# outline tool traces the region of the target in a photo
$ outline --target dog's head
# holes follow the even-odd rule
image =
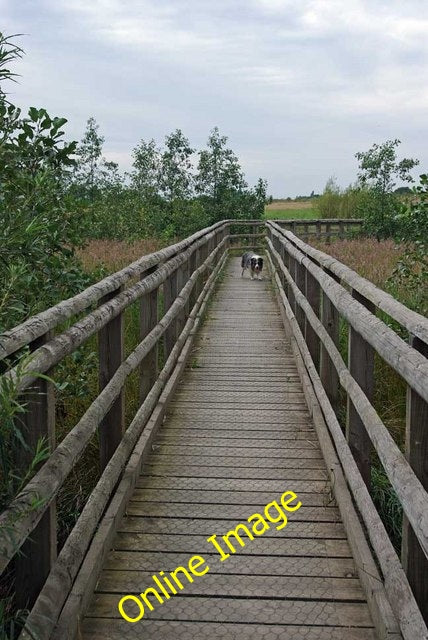
[[[251,257],[251,268],[252,270],[257,272],[261,272],[263,267],[263,258],[259,256],[255,255]]]

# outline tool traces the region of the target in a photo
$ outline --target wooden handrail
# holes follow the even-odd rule
[[[405,306],[392,296],[377,287],[372,283],[333,257],[315,248],[304,242],[291,232],[284,230],[276,223],[268,222],[274,229],[293,244],[300,252],[309,257],[312,261],[335,274],[342,282],[358,292],[373,303],[376,307],[383,311],[412,334],[428,344],[428,319]]]
[[[423,421],[428,412],[428,351],[417,337],[409,345],[375,315],[377,307],[385,311],[405,328],[424,336],[428,322],[328,255],[314,249],[295,236],[269,221],[267,225],[268,238],[267,245],[276,283],[297,343],[354,497],[367,528],[367,532],[380,564],[391,603],[398,616],[403,637],[410,640],[416,637],[427,638],[428,634],[421,612],[427,617],[424,578],[428,564],[428,486],[424,463],[427,455]],[[378,353],[408,383],[406,457],[401,452],[371,404],[373,365],[372,351]],[[372,444],[403,507],[404,525],[402,567],[382,524],[365,485],[370,485],[370,454]],[[330,319],[323,312],[326,304],[332,306],[334,317],[342,317],[349,324],[348,367],[339,352],[337,336],[331,333]],[[346,439],[339,424],[332,398],[332,387],[339,383],[347,393],[347,426]],[[336,375],[336,383],[320,374],[327,358]]]
[[[201,230],[178,243],[156,252],[142,257],[119,271],[90,286],[76,295],[30,318],[16,327],[0,335],[0,361],[4,358],[25,346],[66,320],[83,311],[98,301],[103,297],[129,282],[133,278],[140,276],[143,272],[154,266],[172,258],[179,253],[189,247],[198,240],[203,238],[211,232],[225,229],[230,221],[221,221],[209,227]]]

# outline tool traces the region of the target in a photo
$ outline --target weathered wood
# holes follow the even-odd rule
[[[15,592],[15,606],[19,609],[31,609],[55,561],[57,553],[57,540],[56,505],[53,501],[32,533],[31,538],[26,541],[21,548],[21,553],[15,558],[15,577],[17,588]],[[26,406],[26,411],[17,427],[21,430],[28,449],[20,449],[17,465],[24,475],[28,470],[33,460],[35,453],[40,445],[52,452],[55,447],[55,401],[54,386],[51,381],[39,378],[27,392],[23,394],[22,401]],[[50,339],[50,334],[36,339],[30,346],[32,351],[36,349]]]
[[[274,249],[272,243],[268,240],[268,246],[278,265],[284,272],[293,288],[295,296],[299,299],[300,303],[305,310],[307,318],[317,332],[335,368],[339,375],[340,383],[349,395],[357,411],[363,422],[380,459],[410,521],[421,545],[428,556],[428,495],[415,475],[383,423],[355,380],[351,376],[336,346],[325,328],[314,314],[309,304],[292,281],[291,277],[279,261],[279,255]],[[328,410],[332,411],[331,405]]]
[[[104,389],[124,360],[124,326],[123,315],[119,314],[99,331],[98,336],[99,370],[99,386],[100,392]],[[100,458],[100,469],[103,470],[112,456],[122,438],[125,424],[125,397],[124,390],[122,390],[100,423],[99,428]],[[113,298],[123,290],[121,288],[102,299],[101,305]]]
[[[177,385],[192,348],[195,331],[199,324],[217,276],[223,266],[225,254],[208,279],[186,324],[185,328],[175,344],[168,360],[157,381],[164,387],[149,422],[142,433],[141,432],[151,412],[152,407],[145,415],[138,411],[132,423],[139,424],[139,440],[127,466],[120,484],[110,505],[98,528],[97,532],[65,604],[52,635],[50,633],[60,611],[57,601],[52,603],[54,615],[50,614],[50,622],[39,621],[42,634],[38,640],[50,639],[55,640],[74,640],[79,618],[88,605],[90,596],[95,586],[105,555],[109,549],[120,518],[123,514],[128,500],[133,489],[142,463],[150,451],[152,442],[164,415],[171,397]],[[75,563],[76,570],[80,567]]]
[[[408,387],[407,392],[406,417],[406,458],[423,487],[428,491],[428,408],[428,404],[414,391]],[[428,626],[428,560],[422,549],[406,516],[403,517],[403,529],[402,550],[401,554],[403,566],[419,607]],[[413,347],[426,357],[428,357],[428,345],[412,335],[410,341]]]
[[[318,318],[320,317],[320,307],[321,303],[320,286],[317,280],[313,276],[312,274],[305,270],[306,281],[305,288],[305,295],[311,307]],[[319,371],[320,361],[320,339],[310,324],[311,323],[306,322],[305,327],[305,338],[308,348],[317,371]]]
[[[172,258],[153,273],[135,284],[130,286],[122,292],[90,313],[63,332],[35,351],[31,363],[27,368],[28,374],[19,379],[17,386],[19,390],[23,390],[37,378],[32,372],[43,373],[50,369],[66,356],[74,351],[90,337],[116,317],[131,304],[140,299],[142,295],[146,294],[157,288],[180,266],[184,263],[197,248],[205,244],[211,236],[213,232],[193,244],[186,250]],[[7,378],[17,382],[17,371],[16,367],[3,375]]]
[[[147,255],[132,263],[123,269],[105,278],[73,297],[63,301],[52,307],[32,317],[20,325],[0,335],[0,360],[48,332],[51,329],[97,302],[103,297],[119,288],[151,267],[170,259],[187,249],[197,241],[202,239],[215,230],[227,226],[230,221],[221,221],[207,228],[200,230],[182,241],[152,254]]]
[[[177,270],[175,270],[163,284],[163,290],[164,312],[167,312],[177,297]],[[165,333],[164,342],[164,347],[165,357],[167,358],[171,352],[177,338],[177,320],[173,320],[173,321]]]
[[[353,298],[349,292],[295,247],[287,239],[283,237],[287,250],[293,258],[304,263],[306,267],[319,282],[324,292],[335,308],[347,321],[379,354],[382,358],[396,370],[403,378],[422,398],[428,402],[428,388],[426,381],[428,374],[428,360],[407,344],[391,329],[381,320],[369,312],[366,308]],[[273,235],[280,233],[270,225]],[[336,272],[333,277],[339,278]]]
[[[140,303],[140,342],[151,332],[158,322],[158,289],[155,289],[141,298]],[[158,375],[158,351],[160,350],[157,343],[142,361],[140,368],[140,405],[144,402]],[[155,265],[142,275],[142,279],[157,269],[157,265]]]
[[[338,408],[339,390],[339,383],[338,374],[323,343],[321,343],[320,364],[320,378],[331,404],[336,412]],[[339,314],[334,304],[323,290],[321,297],[322,303],[321,316],[322,322],[332,340],[337,347],[339,344]]]
[[[348,337],[348,366],[350,373],[365,394],[368,400],[372,403],[374,391],[374,349],[350,325]],[[363,423],[351,400],[348,395],[347,402],[347,440],[359,470],[367,486],[370,490],[371,478],[371,442]],[[353,289],[352,296],[373,313],[375,313],[375,305]]]
[[[305,294],[306,284],[306,270],[304,266],[300,263],[296,261],[295,266],[295,281],[297,286],[301,292]],[[295,312],[297,320],[301,329],[304,334],[305,332],[305,315],[303,310],[296,304]]]
[[[316,626],[296,625],[255,624],[218,622],[197,622],[145,620],[144,625],[145,634],[150,638],[162,637],[162,640],[176,640],[179,636],[181,640],[191,640],[198,636],[206,640],[218,640],[222,634],[226,638],[238,637],[243,638],[264,638],[271,640],[285,636],[289,640],[340,640],[377,640],[375,630],[371,628],[354,627],[348,628],[317,625]],[[83,637],[95,640],[123,640],[125,634],[129,628],[129,623],[123,620],[92,618],[87,618],[84,623],[82,629]]]
[[[142,360],[158,341],[184,304],[200,272],[207,269],[207,261],[192,275],[182,293],[148,336],[139,344],[118,369],[104,389],[90,406],[77,424],[58,446],[48,460],[0,517],[0,570],[4,569],[13,555],[37,524],[47,507],[58,491],[65,479],[84,450],[100,421],[122,389],[128,375],[140,365]],[[6,533],[10,523],[20,521],[15,526],[15,538],[12,542]],[[40,504],[35,508],[33,503],[36,497]],[[216,252],[221,251],[223,245],[218,246]]]
[[[369,537],[381,566],[385,581],[385,587],[393,609],[399,620],[400,628],[406,640],[411,640],[416,637],[428,638],[428,632],[414,598],[398,558],[377,512],[372,502],[366,486],[359,472],[332,407],[329,402],[304,340],[299,339],[298,331],[294,331],[294,335],[297,341],[315,392],[334,442],[335,446],[354,498],[365,523]],[[319,332],[321,339],[331,343],[331,349],[335,348],[332,342],[319,321],[313,313],[308,303],[305,309],[308,317]],[[270,248],[277,265],[282,268],[279,258]],[[283,303],[287,308],[287,299],[282,291]],[[280,286],[279,277],[276,283]]]
[[[350,268],[333,257],[303,242],[289,232],[283,230],[279,225],[268,221],[267,226],[278,232],[285,238],[292,242],[301,252],[334,274],[342,282],[369,300],[378,308],[382,310],[398,322],[412,334],[420,338],[423,342],[428,343],[428,319],[408,308],[391,295],[380,289],[371,282],[361,276]]]
[[[398,626],[384,590],[380,585],[381,578],[368,545],[341,468],[335,451],[332,444],[322,412],[312,386],[300,349],[306,355],[306,359],[311,358],[309,350],[296,325],[296,319],[292,313],[291,307],[287,306],[284,292],[280,291],[278,295],[280,304],[284,303],[285,322],[294,329],[291,343],[307,400],[310,408],[321,447],[331,478],[333,491],[341,510],[341,514],[343,519],[359,573],[360,579],[364,587],[371,613],[380,637],[394,637],[399,638]]]

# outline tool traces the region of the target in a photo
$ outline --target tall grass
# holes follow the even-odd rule
[[[314,200],[313,205],[318,214],[316,217],[325,218],[341,218],[345,219],[361,217],[369,202],[370,194],[367,190],[361,188],[354,185],[350,185],[345,189],[340,188],[332,177],[326,184],[323,194]]]

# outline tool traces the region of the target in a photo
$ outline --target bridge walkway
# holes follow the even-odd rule
[[[305,401],[295,362],[287,341],[268,275],[261,282],[240,276],[239,258],[230,259],[191,358],[148,459],[104,567],[91,604],[80,630],[82,640],[119,640],[153,638],[161,640],[236,639],[374,640],[376,636],[337,506],[331,500],[327,471]],[[245,545],[223,561],[207,538],[217,533],[218,539],[256,512],[263,513],[264,507],[288,490],[296,492],[303,506],[288,515],[288,525],[278,531],[272,522],[268,531],[251,541],[243,534]],[[160,604],[153,596],[154,611],[145,608],[144,618],[133,624],[122,619],[117,602],[126,594],[139,594],[154,585],[152,577],[185,566],[194,554],[202,555],[210,570],[190,583],[182,575],[183,591]],[[130,615],[137,616],[138,608],[131,602],[125,606]]]

